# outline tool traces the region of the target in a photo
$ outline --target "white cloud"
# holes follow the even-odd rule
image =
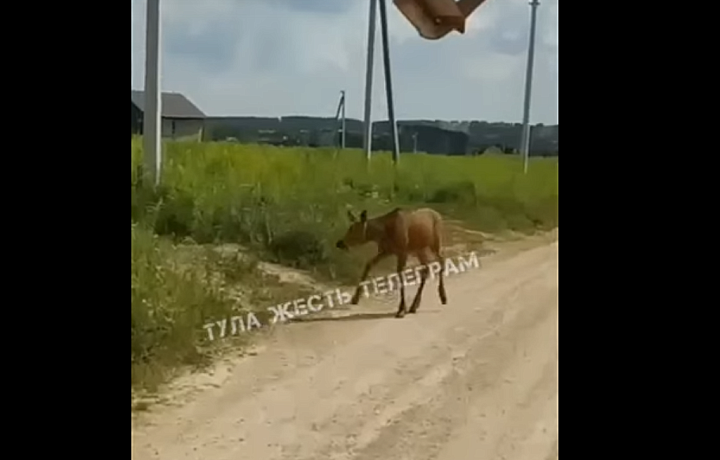
[[[183,92],[210,115],[242,115],[275,116],[291,114],[330,116],[334,114],[339,91],[346,88],[348,95],[348,116],[360,118],[362,114],[367,36],[368,0],[214,0],[210,2],[191,0],[163,0],[163,38],[162,83],[165,90]],[[470,17],[465,35],[453,33],[438,41],[423,41],[388,0],[391,54],[397,118],[466,119],[505,121],[519,121],[521,117],[530,10],[526,0],[489,0]],[[546,0],[539,6],[531,120],[535,122],[553,123],[557,121],[558,0]],[[132,87],[143,87],[145,1],[132,0]],[[379,25],[377,27],[373,110],[375,119],[386,118],[386,111]]]

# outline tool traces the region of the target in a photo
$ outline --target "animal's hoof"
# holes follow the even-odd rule
[[[417,312],[417,308],[411,308],[408,312],[408,313],[413,314],[415,314]]]
[[[405,315],[405,313],[403,312],[398,312],[395,316],[395,318],[403,318]]]

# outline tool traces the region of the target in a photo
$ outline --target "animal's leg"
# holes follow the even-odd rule
[[[441,269],[439,273],[439,281],[438,292],[442,305],[447,305],[447,297],[445,288],[444,283],[444,278],[445,262],[444,258],[441,254],[440,249],[440,245],[439,236],[436,238],[432,248],[431,248],[441,266]]]
[[[425,268],[421,271],[421,281],[415,296],[412,303],[411,307],[408,312],[411,313],[415,313],[419,307],[422,297],[422,292],[426,282],[428,275],[429,270],[428,261],[428,256],[423,252],[418,254],[418,258],[420,262]]]
[[[366,263],[364,270],[359,283],[353,296],[351,300],[351,305],[358,305],[362,287],[362,282],[366,280],[368,276],[371,269],[380,261],[388,256],[388,253],[380,252],[370,260],[370,261]]]
[[[396,314],[396,318],[401,318],[405,316],[406,312],[405,294],[405,290],[404,283],[400,282],[400,302],[398,310]],[[404,253],[399,253],[397,256],[397,273],[400,280],[402,275],[402,273],[405,268],[407,260],[407,255]]]
[[[442,267],[440,271],[438,292],[442,305],[447,305],[447,297],[444,282],[444,277],[445,263],[444,265],[445,260],[442,256],[438,256],[438,260]]]

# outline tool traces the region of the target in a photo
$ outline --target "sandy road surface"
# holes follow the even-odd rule
[[[439,305],[436,283],[428,283],[419,313],[399,319],[381,317],[395,312],[396,298],[372,301],[365,298],[342,318],[330,318],[278,326],[261,355],[238,362],[220,387],[200,393],[194,400],[180,407],[163,408],[133,427],[133,459],[198,460],[321,460],[338,459],[369,460],[546,460],[556,458],[558,433],[557,241],[502,259],[483,261],[483,267],[446,280],[449,305]]]

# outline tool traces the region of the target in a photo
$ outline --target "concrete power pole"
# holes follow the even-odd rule
[[[390,130],[393,146],[392,158],[395,165],[399,162],[399,143],[397,126],[395,118],[395,111],[392,82],[391,61],[390,57],[388,25],[386,0],[380,0],[380,15],[384,66],[384,70],[388,115],[390,126]]]
[[[345,149],[346,145],[346,125],[345,94],[345,90],[340,90],[341,95],[338,104],[334,120],[337,122],[339,119],[340,123],[340,138],[339,143],[340,149]],[[333,136],[333,145],[338,146],[335,136]]]
[[[160,9],[159,0],[147,0],[146,29],[146,47],[143,128],[143,138],[145,175],[155,186],[159,185],[162,163],[161,126],[161,114],[162,106],[160,82]]]
[[[521,152],[523,156],[523,172],[527,173],[529,157],[530,137],[529,117],[530,113],[532,84],[535,48],[535,38],[537,14],[537,8],[539,5],[539,0],[530,0],[531,12],[531,21],[526,72],[525,89],[523,116],[523,124],[521,142]]]
[[[363,143],[367,159],[370,160],[372,148],[372,123],[371,119],[372,89],[375,33],[377,9],[379,1],[384,67],[384,72],[390,129],[393,145],[393,161],[396,165],[399,160],[399,145],[393,94],[391,65],[386,2],[385,0],[370,0],[366,72],[364,121],[365,129]]]
[[[372,126],[371,115],[372,97],[373,77],[374,55],[374,49],[376,30],[377,0],[369,0],[370,5],[369,16],[367,52],[365,89],[364,112],[364,125],[363,148],[366,153],[366,157],[369,162],[372,148]]]
[[[342,132],[341,136],[341,148],[344,149],[346,148],[346,93],[344,89],[341,93],[341,99],[342,109],[341,115],[342,119],[341,124],[341,128]]]

